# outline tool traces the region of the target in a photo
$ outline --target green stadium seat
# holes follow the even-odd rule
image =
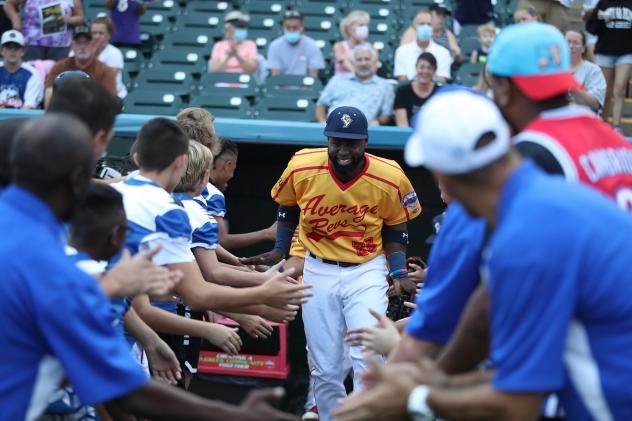
[[[316,17],[312,16],[308,16],[304,18],[304,27],[306,33],[316,34],[320,34],[320,38],[332,40],[336,39],[338,36],[338,30],[337,23],[333,20],[329,18]]]
[[[310,122],[315,121],[314,114],[315,108],[315,104],[310,98],[298,96],[280,96],[278,97],[268,97],[264,98],[256,105],[254,113],[256,119],[282,120],[291,121]]]
[[[294,96],[294,97],[298,96],[313,99],[317,99],[322,91],[322,84],[319,79],[309,76],[287,75],[268,76],[262,89],[265,97]]]
[[[395,17],[397,13],[396,12],[395,2],[375,2],[365,3],[361,2],[357,1],[351,1],[349,7],[350,10],[362,10],[367,12],[371,17],[371,21],[389,21]]]
[[[154,47],[158,44],[158,36],[150,33],[146,31],[141,30],[140,36],[141,42],[141,51],[146,55],[150,55],[154,51]]]
[[[173,21],[180,12],[180,7],[178,3],[174,0],[158,0],[160,1],[145,2],[146,9],[146,13],[151,13],[155,12],[167,16],[169,20]]]
[[[266,55],[268,46],[274,39],[281,35],[281,32],[279,28],[263,29],[252,29],[248,28],[248,38],[254,41],[257,46],[259,53]]]
[[[142,67],[143,61],[143,57],[142,53],[140,49],[128,48],[121,48],[124,60],[124,70],[131,73],[138,73]]]
[[[458,36],[459,42],[461,39],[470,38],[477,38],[477,34],[478,26],[480,25],[462,25],[461,28],[460,32]]]
[[[164,93],[169,93],[180,96],[189,95],[194,88],[193,79],[190,74],[182,70],[168,70],[157,68],[155,69],[147,69],[140,73],[137,78],[133,81],[132,86],[135,89],[150,89]]]
[[[280,19],[276,17],[272,17],[264,15],[252,15],[250,19],[248,26],[248,31],[255,30],[273,30],[278,31],[280,26]]]
[[[182,31],[167,33],[157,50],[174,50],[179,49],[198,54],[206,60],[210,57],[213,42],[205,31],[201,30],[182,30]]]
[[[464,56],[468,59],[469,59],[470,54],[479,47],[479,43],[477,38],[460,38],[458,42]]]
[[[182,106],[180,98],[176,95],[169,93],[156,92],[152,89],[138,89],[128,94],[124,99],[123,113],[159,115],[174,115],[178,113]]]
[[[232,10],[232,6],[228,2],[224,1],[193,0],[192,0],[187,2],[185,7],[182,12],[184,14],[210,15],[219,16],[223,19],[223,16]]]
[[[105,8],[103,4],[99,4],[101,5],[88,6],[84,7],[84,14],[86,21],[90,21],[97,17],[109,16],[109,11]]]
[[[140,24],[142,32],[146,32],[152,35],[157,36],[161,36],[168,32],[170,27],[168,17],[167,15],[157,12],[147,12],[140,17]]]
[[[187,51],[186,49],[176,49],[174,50],[164,50],[155,53],[147,64],[147,68],[165,68],[165,66],[170,66],[182,71],[200,75],[206,71],[206,67],[207,65],[203,57],[197,53]]]
[[[255,79],[252,75],[236,73],[212,72],[203,75],[199,83],[198,88],[199,92],[205,94],[212,94],[226,96],[237,96],[253,98],[257,95],[257,84]]]
[[[299,5],[297,9],[303,13],[305,17],[316,17],[328,19],[337,22],[341,19],[341,14],[340,10],[337,6],[327,2],[304,2]]]
[[[198,14],[192,13],[194,14],[182,15],[177,18],[174,27],[174,32],[189,31],[196,31],[196,33],[203,31],[211,40],[216,41],[222,39],[224,32],[223,21],[223,17],[210,15]]]
[[[484,64],[480,63],[464,63],[458,70],[456,76],[456,82],[463,85],[468,86],[472,86],[478,83],[479,78],[484,68]]]
[[[196,107],[200,107],[205,109],[211,113],[216,117],[225,118],[237,118],[248,119],[252,117],[252,112],[248,101],[240,96],[234,96],[210,94],[203,94],[192,97],[189,106]]]
[[[256,15],[275,17],[279,19],[282,17],[283,13],[288,7],[288,1],[266,0],[260,1],[251,1],[244,3],[241,7],[241,11],[251,16],[251,18]]]

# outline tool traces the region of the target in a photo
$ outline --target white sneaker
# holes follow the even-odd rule
[[[313,406],[307,411],[303,414],[302,419],[303,421],[308,420],[319,420],[319,416],[317,407]]]

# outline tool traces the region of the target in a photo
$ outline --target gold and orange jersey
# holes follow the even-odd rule
[[[394,161],[385,159],[366,153],[364,167],[359,175],[347,183],[343,183],[335,177],[329,161],[326,148],[301,150],[295,154],[271,192],[273,200],[283,206],[300,206],[299,241],[311,254],[327,259],[352,263],[363,263],[382,253],[382,243],[381,232],[383,225],[395,225],[406,222],[419,215],[421,208],[413,187],[399,165]]]

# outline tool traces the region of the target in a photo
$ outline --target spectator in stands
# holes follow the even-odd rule
[[[110,44],[111,39],[114,32],[114,27],[111,18],[104,16],[93,19],[90,25],[92,37],[96,45],[98,60],[111,67],[117,69],[116,83],[117,97],[124,98],[127,94],[127,90],[122,79],[122,72],[124,68],[124,60],[122,52],[116,47]]]
[[[435,43],[432,38],[431,13],[427,10],[423,10],[417,13],[413,23],[415,28],[416,38],[414,41],[401,45],[395,50],[394,76],[400,80],[413,79],[416,75],[416,62],[420,54],[426,51],[432,53],[437,61],[437,66],[436,79],[442,82],[446,82],[451,77],[450,68],[452,63],[452,59],[449,50]]]
[[[629,83],[632,66],[632,1],[601,0],[594,9],[586,24],[587,31],[599,37],[595,48],[596,58],[596,64],[601,67],[607,82],[606,108],[605,117],[609,114],[608,109],[612,108],[612,125],[616,130],[621,131],[620,127],[624,102]],[[611,107],[607,105],[612,101]]]
[[[400,41],[400,45],[406,44],[416,39],[416,28],[424,19],[421,15],[429,11],[431,15],[432,35],[432,40],[437,44],[447,49],[451,53],[453,60],[460,61],[456,59],[461,57],[461,51],[456,38],[452,32],[445,27],[446,18],[451,12],[443,4],[435,4],[427,9],[422,9],[418,11],[410,27],[404,33]]]
[[[247,73],[252,74],[256,72],[258,64],[257,49],[255,42],[247,39],[249,16],[237,11],[232,11],[225,16],[224,23],[225,39],[214,44],[209,63],[209,72],[216,72]]]
[[[472,51],[470,59],[470,63],[486,63],[488,54],[496,34],[496,28],[491,24],[486,24],[478,27],[477,30],[477,37],[480,45],[477,50]]]
[[[584,59],[586,51],[586,38],[584,32],[574,31],[567,31],[565,36],[568,43],[571,55],[571,66],[570,71],[578,82],[583,85],[585,90],[575,90],[571,92],[571,96],[576,103],[588,106],[597,112],[603,107],[605,99],[606,89],[606,80],[599,66]]]
[[[542,21],[557,27],[561,32],[567,31],[569,23],[568,20],[567,8],[565,5],[569,1],[555,0],[520,0],[518,3],[518,9],[533,9],[535,12],[534,16],[539,17]]]
[[[65,71],[70,70],[82,70],[89,74],[92,78],[106,88],[111,95],[116,96],[116,76],[117,70],[106,65],[97,59],[97,48],[95,43],[92,38],[91,30],[86,26],[78,26],[75,30],[72,43],[73,57],[69,57],[57,62],[48,75],[45,84],[45,105],[48,105],[52,92],[52,86],[56,76]]]
[[[517,9],[514,13],[514,19],[515,23],[525,23],[532,22],[541,21],[541,19],[533,6],[526,5],[522,8]]]
[[[83,7],[81,0],[6,0],[3,6],[5,12],[11,21],[14,29],[22,32],[25,36],[26,46],[25,61],[38,60],[62,60],[68,56],[73,34],[72,26],[81,25],[84,21]],[[19,7],[24,4],[21,18]]]
[[[348,73],[353,71],[352,50],[358,45],[370,45],[367,41],[369,30],[370,15],[366,11],[357,10],[352,12],[340,21],[340,32],[345,40],[334,43],[333,50],[335,61],[335,74]]]
[[[303,15],[300,11],[291,10],[284,13],[283,21],[283,36],[278,38],[271,42],[268,51],[268,66],[271,75],[309,75],[314,77],[318,76],[318,71],[325,67],[323,56],[321,50],[313,39],[303,34],[304,28]]]
[[[2,34],[0,52],[4,62],[0,69],[0,108],[7,108],[28,109],[37,108],[42,101],[43,93],[43,85],[39,75],[33,67],[23,62],[24,50],[24,38],[22,34],[15,30],[9,30]]]
[[[430,7],[433,32],[432,38],[435,43],[449,50],[454,61],[458,63],[462,62],[463,58],[461,52],[458,42],[454,34],[450,30],[446,28],[446,22],[447,16],[451,14],[450,10],[442,3],[435,3]]]
[[[398,87],[395,96],[394,106],[395,122],[398,127],[412,127],[413,123],[413,118],[417,112],[424,104],[436,91],[437,85],[434,81],[434,77],[437,67],[437,63],[435,58],[430,52],[424,52],[418,57],[416,65],[416,76],[414,80]]]
[[[105,0],[105,7],[110,10],[110,15],[114,25],[115,30],[111,33],[112,37],[112,43],[119,47],[127,46],[136,48],[140,46],[141,42],[140,35],[140,16],[144,14],[146,9],[145,2],[133,0]]]
[[[491,0],[455,0],[454,19],[454,33],[459,36],[462,25],[478,25],[490,23],[493,23],[493,8]]]
[[[343,105],[355,106],[364,113],[370,125],[385,125],[390,123],[393,112],[394,95],[392,85],[386,80],[376,75],[377,52],[370,46],[359,45],[354,48],[353,55],[354,73],[336,75],[328,82],[317,102],[315,113],[316,120],[323,123],[327,120],[328,111]]]

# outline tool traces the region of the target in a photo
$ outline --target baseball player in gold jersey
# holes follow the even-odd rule
[[[272,251],[242,261],[249,264],[278,262],[288,253],[295,228],[300,224],[299,239],[306,249],[303,282],[313,285],[313,298],[302,307],[307,342],[313,364],[314,392],[321,420],[329,420],[331,411],[345,395],[343,361],[344,339],[346,330],[370,325],[375,322],[367,309],[371,308],[384,315],[388,306],[386,274],[397,280],[407,276],[405,251],[408,238],[406,222],[420,214],[421,208],[411,183],[396,162],[365,153],[368,137],[368,123],[362,112],[355,107],[340,107],[330,112],[324,132],[328,140],[328,148],[305,149],[296,153],[271,191],[272,198],[279,204],[276,245]],[[352,347],[350,351],[354,372],[354,389],[361,389],[360,374],[366,366],[360,347]]]

